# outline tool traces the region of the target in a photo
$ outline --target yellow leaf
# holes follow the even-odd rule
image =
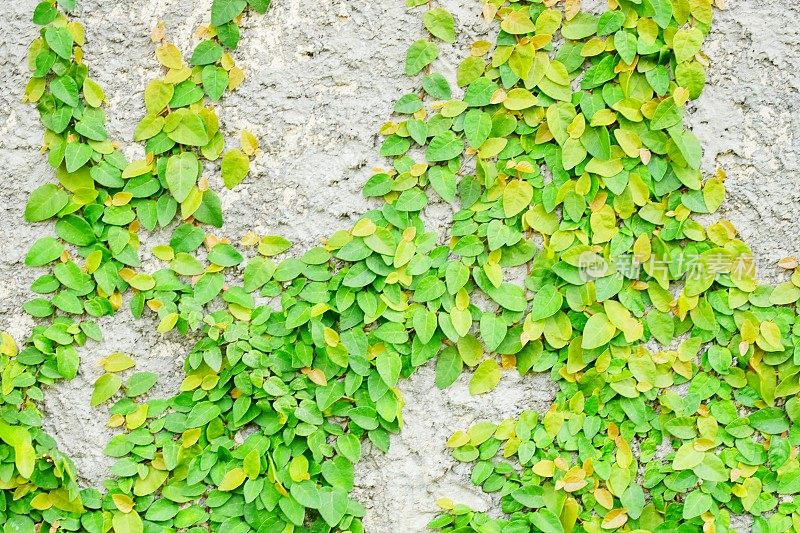
[[[158,21],[158,22],[153,29],[151,33],[151,39],[153,43],[161,42],[165,38],[166,32],[165,23],[162,21]]]
[[[510,110],[522,110],[534,106],[538,103],[538,98],[529,91],[523,88],[514,88],[508,92],[506,98],[503,102],[504,107]]]
[[[174,44],[169,43],[156,48],[156,57],[161,64],[167,68],[179,70],[184,68],[184,64],[181,52]]]
[[[339,342],[339,334],[331,328],[327,327],[323,331],[323,335],[326,345],[331,346],[329,347],[334,347],[338,346]]]
[[[503,194],[503,207],[505,215],[508,218],[515,216],[530,206],[530,203],[533,197],[533,187],[525,180],[517,179],[510,182],[505,188]]]
[[[255,479],[259,475],[261,468],[260,456],[258,450],[252,449],[245,457],[243,461],[243,471],[249,479]]]
[[[501,27],[505,32],[513,35],[517,35],[534,32],[535,31],[535,27],[529,16],[521,10],[510,12],[503,20],[501,23]]]
[[[251,157],[257,153],[259,149],[259,142],[253,133],[247,130],[242,130],[241,135],[240,142],[242,151],[247,155]]]
[[[611,493],[606,489],[602,488],[597,488],[594,492],[594,496],[597,502],[603,507],[609,510],[613,508],[613,497]]]
[[[446,446],[450,448],[457,448],[463,446],[469,442],[469,437],[467,433],[463,431],[457,431],[446,441]]]
[[[232,91],[239,87],[244,79],[245,74],[243,70],[237,66],[233,66],[229,71],[229,75],[228,90]]]
[[[191,447],[198,441],[201,434],[201,428],[194,428],[185,431],[182,435],[182,447],[186,449]]]
[[[165,333],[173,329],[177,323],[179,315],[176,311],[165,316],[160,322],[157,328],[157,333]]]
[[[126,426],[128,430],[133,430],[138,428],[142,426],[146,421],[149,407],[148,404],[141,404],[137,409],[130,413],[125,416],[126,422]]]
[[[143,533],[143,524],[141,519],[136,511],[131,511],[127,513],[118,512],[113,514],[112,523],[114,533]]]
[[[293,458],[288,467],[290,478],[295,482],[300,482],[311,478],[308,472],[309,463],[307,459],[304,455],[300,455]]]
[[[129,513],[133,509],[134,503],[131,497],[125,494],[120,493],[112,495],[112,500],[118,510],[124,513]]]
[[[319,369],[304,368],[300,371],[305,375],[314,383],[323,387],[327,385],[327,379],[323,371]]]
[[[222,481],[219,486],[219,490],[224,491],[232,491],[239,487],[245,480],[246,476],[242,468],[236,467],[226,473]]]
[[[9,333],[4,331],[0,333],[0,354],[7,356],[12,357],[16,356],[17,352],[17,347],[15,342],[13,338]]]
[[[628,517],[624,509],[613,509],[606,514],[602,522],[601,527],[604,529],[616,529],[622,527],[627,521]]]
[[[33,498],[30,502],[30,506],[35,509],[41,511],[47,510],[53,506],[53,503],[49,495],[45,493],[40,493]]]
[[[131,368],[135,366],[135,362],[129,355],[119,352],[115,352],[108,355],[100,361],[100,366],[108,372],[120,372]]]
[[[551,460],[541,460],[536,464],[532,468],[533,473],[542,477],[552,477],[555,472],[555,463]]]

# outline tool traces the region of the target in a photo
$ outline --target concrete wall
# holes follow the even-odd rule
[[[248,74],[243,86],[221,104],[220,113],[225,131],[234,138],[243,127],[260,137],[264,151],[254,163],[252,175],[239,187],[222,195],[227,224],[219,233],[237,240],[248,231],[287,236],[303,251],[337,229],[347,228],[369,205],[359,193],[372,168],[384,163],[377,155],[378,127],[389,118],[395,98],[415,88],[415,81],[402,75],[406,47],[421,35],[420,14],[406,11],[403,0],[274,0],[268,15],[247,18],[237,59]],[[800,204],[800,26],[800,4],[778,0],[729,0],[727,10],[719,12],[705,49],[711,59],[708,88],[690,112],[690,124],[705,148],[704,169],[711,173],[719,165],[727,171],[728,199],[720,211],[738,227],[757,257],[762,279],[781,279],[773,264],[783,256],[800,254],[800,237],[794,225]],[[401,386],[406,402],[404,431],[393,439],[390,453],[369,452],[357,469],[357,496],[367,507],[366,530],[376,532],[421,531],[435,511],[434,500],[445,495],[483,509],[492,505],[489,497],[474,491],[465,468],[455,464],[443,447],[447,436],[479,419],[500,420],[530,408],[546,410],[556,387],[544,376],[521,378],[509,373],[494,392],[474,399],[468,395],[464,378],[444,392],[433,387],[433,367],[425,367]],[[34,109],[19,102],[27,76],[24,57],[28,43],[37,35],[30,19],[36,0],[8,1],[0,27],[1,96],[3,113],[0,122],[0,327],[22,340],[34,323],[19,310],[30,294],[28,285],[39,274],[21,265],[26,250],[39,237],[53,232],[48,224],[28,225],[21,218],[28,192],[53,178],[40,149],[42,130]],[[188,52],[196,41],[192,31],[208,19],[211,0],[80,0],[77,16],[87,28],[86,58],[92,77],[106,89],[109,134],[127,145],[125,150],[132,158],[144,150],[131,142],[134,126],[143,114],[142,92],[147,81],[159,75],[149,34],[159,19],[165,21],[168,39]],[[88,407],[92,384],[100,373],[96,361],[114,350],[133,354],[139,369],[162,373],[154,394],[170,395],[182,378],[181,361],[192,341],[176,335],[156,336],[151,319],[135,321],[125,312],[101,322],[107,340],[84,349],[79,377],[46,391],[47,427],[64,451],[73,456],[83,482],[98,485],[112,463],[101,451],[113,432],[105,427],[107,411]],[[480,35],[491,39],[493,27],[481,19],[479,0],[446,0],[441,3],[456,15],[459,39],[436,64],[451,78],[467,46]],[[449,206],[432,206],[427,213],[428,224],[445,232],[450,214]],[[214,171],[208,173],[216,190],[224,190]],[[154,235],[148,242],[165,242],[166,235]]]

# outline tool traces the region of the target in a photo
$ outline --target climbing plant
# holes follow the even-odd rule
[[[421,89],[397,100],[379,152],[392,162],[363,186],[377,207],[306,253],[291,255],[291,243],[279,236],[246,236],[239,247],[213,232],[223,224],[221,204],[204,173],[218,170],[227,188],[246,180],[259,141],[243,131],[237,148],[227,149],[214,106],[245,79],[234,59],[242,18],[267,11],[269,0],[213,0],[210,22],[188,60],[155,28],[156,56],[165,73],[144,90],[145,111],[132,139],[145,145],[145,159],[129,162],[105,131],[104,96],[83,60],[84,29],[64,14],[75,8],[75,0],[47,1],[37,5],[32,20],[42,28],[28,55],[32,75],[24,96],[39,109],[47,154],[57,180],[33,191],[24,211],[29,223],[55,219],[55,235],[38,239],[26,256],[25,265],[43,270],[24,309],[40,321],[21,346],[4,333],[0,355],[0,519],[6,531],[223,532],[362,531],[363,506],[350,495],[364,440],[384,451],[402,424],[403,399],[397,383],[430,360],[442,389],[468,371],[470,393],[481,394],[496,388],[503,371],[548,373],[560,390],[547,413],[525,411],[518,419],[479,423],[447,440],[456,460],[473,464],[471,482],[500,498],[500,512],[478,513],[445,498],[430,528],[448,532],[730,531],[730,514],[754,516],[754,532],[800,531],[799,493],[800,273],[775,286],[757,284],[750,251],[727,220],[704,226],[691,216],[716,212],[724,198],[724,173],[703,179],[700,142],[683,124],[687,103],[702,93],[707,59],[700,50],[713,16],[712,0],[613,0],[600,16],[580,10],[580,0],[486,0],[483,17],[498,24],[496,43],[478,40],[457,68],[456,87],[433,68],[441,48],[457,41],[457,23],[446,9],[418,0],[428,37],[410,44],[404,73],[421,77]],[[184,360],[185,379],[171,399],[148,398],[158,375],[136,371],[133,357],[109,353],[93,390],[92,405],[109,405],[110,426],[120,428],[105,450],[117,460],[103,490],[79,487],[73,465],[43,430],[39,404],[48,385],[79,373],[79,348],[102,337],[93,319],[123,310],[158,318],[158,332],[194,333],[199,339]],[[455,210],[446,243],[425,227],[422,216],[429,202],[450,202]],[[149,273],[141,266],[140,234],[159,228],[172,232],[169,241],[150,250],[164,266]]]

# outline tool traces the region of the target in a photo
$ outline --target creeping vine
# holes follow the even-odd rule
[[[242,18],[267,11],[269,0],[213,0],[210,22],[187,62],[176,45],[159,43],[155,54],[165,73],[144,89],[145,113],[133,137],[145,146],[146,158],[129,162],[105,131],[104,95],[83,61],[84,29],[66,15],[76,0],[44,0],[32,17],[42,28],[27,58],[32,74],[24,96],[39,109],[48,160],[58,180],[33,190],[24,212],[28,223],[55,219],[55,235],[37,240],[25,258],[26,266],[44,269],[23,309],[40,321],[21,347],[6,333],[0,348],[0,519],[5,531],[222,532],[363,531],[364,507],[350,495],[365,438],[384,452],[403,423],[399,380],[431,360],[440,389],[470,371],[469,392],[480,395],[496,387],[503,371],[549,374],[560,390],[547,413],[525,411],[518,419],[478,423],[447,440],[455,459],[472,464],[471,482],[499,496],[500,512],[482,513],[444,498],[431,530],[469,532],[731,531],[731,514],[753,516],[753,532],[800,531],[800,319],[800,272],[776,286],[757,283],[749,249],[725,219],[704,227],[692,215],[715,213],[725,199],[724,173],[702,177],[700,142],[683,124],[687,103],[702,94],[708,60],[700,49],[712,23],[713,0],[611,0],[601,16],[580,10],[580,0],[483,0],[483,16],[499,25],[496,42],[476,41],[458,67],[455,85],[432,69],[441,47],[456,41],[457,21],[448,11],[425,0],[406,0],[410,8],[424,6],[423,24],[430,35],[409,46],[404,73],[421,77],[421,90],[399,98],[379,152],[392,164],[366,181],[364,195],[382,201],[354,224],[298,257],[290,255],[291,243],[279,236],[246,237],[239,247],[211,232],[223,225],[221,203],[203,173],[217,160],[224,185],[231,189],[247,178],[259,141],[243,131],[239,148],[227,149],[213,105],[245,79],[234,59]],[[198,333],[200,338],[184,360],[185,377],[176,396],[159,400],[147,396],[159,376],[137,371],[130,355],[109,354],[93,390],[92,405],[110,404],[110,426],[121,428],[104,451],[117,459],[103,490],[78,486],[74,466],[42,429],[41,401],[48,385],[79,373],[79,348],[102,337],[94,318],[116,313],[126,305],[134,316],[156,315],[160,332]],[[456,205],[447,243],[425,228],[422,213],[432,201]],[[149,273],[140,266],[140,234],[158,228],[171,230],[170,241],[151,250],[164,267]]]

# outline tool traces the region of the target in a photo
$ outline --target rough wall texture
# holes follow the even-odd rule
[[[379,166],[377,129],[389,116],[394,99],[414,88],[414,81],[402,75],[405,48],[420,34],[419,14],[407,12],[403,0],[274,0],[268,16],[247,19],[237,58],[249,74],[242,88],[223,102],[219,115],[232,138],[244,127],[259,135],[264,151],[255,162],[252,175],[238,188],[222,195],[227,222],[221,233],[236,240],[248,231],[287,236],[303,250],[334,231],[348,226],[371,205],[360,197],[360,188],[374,166]],[[763,280],[777,280],[781,275],[773,266],[780,257],[800,254],[800,236],[793,225],[800,199],[800,78],[799,4],[782,0],[730,0],[727,11],[719,12],[705,50],[712,60],[706,92],[694,106],[689,120],[705,149],[704,167],[709,173],[719,165],[727,171],[728,198],[721,215],[733,221],[755,253]],[[435,511],[434,499],[445,495],[484,510],[492,500],[471,487],[466,470],[457,466],[444,449],[444,441],[452,432],[480,419],[502,420],[526,409],[545,410],[556,391],[546,376],[521,378],[509,373],[494,392],[477,398],[469,397],[464,377],[445,392],[433,387],[433,368],[425,367],[401,386],[406,400],[404,432],[393,438],[389,454],[370,451],[358,467],[356,496],[369,508],[365,523],[369,532],[421,531]],[[5,4],[6,15],[0,23],[0,100],[4,111],[0,125],[0,214],[0,327],[22,340],[34,323],[19,310],[37,273],[21,265],[26,249],[39,237],[53,231],[47,224],[29,225],[21,221],[26,195],[52,176],[40,151],[41,128],[34,110],[19,101],[26,78],[25,50],[37,31],[29,21],[36,0],[16,0]],[[81,0],[78,15],[87,28],[86,62],[108,96],[108,124],[111,137],[126,142],[129,156],[141,155],[142,148],[130,143],[134,126],[143,113],[142,92],[146,82],[158,74],[149,33],[157,21],[165,20],[169,38],[187,52],[195,41],[192,31],[208,17],[210,0]],[[107,340],[84,350],[79,377],[46,391],[47,427],[64,451],[73,456],[83,482],[97,485],[107,474],[111,461],[101,453],[113,431],[105,427],[107,411],[89,408],[91,385],[99,374],[97,360],[113,351],[132,353],[141,369],[162,374],[154,395],[169,395],[181,380],[181,359],[192,341],[178,336],[158,337],[150,320],[133,321],[125,312],[101,323]],[[481,19],[479,0],[447,0],[442,3],[456,15],[460,40],[438,60],[438,67],[451,78],[466,45],[493,29]],[[446,236],[450,208],[440,205],[429,209],[428,223]],[[213,170],[208,174],[217,190],[223,189]],[[599,2],[584,0],[584,4],[596,10]],[[166,237],[155,235],[150,242],[162,242]]]

